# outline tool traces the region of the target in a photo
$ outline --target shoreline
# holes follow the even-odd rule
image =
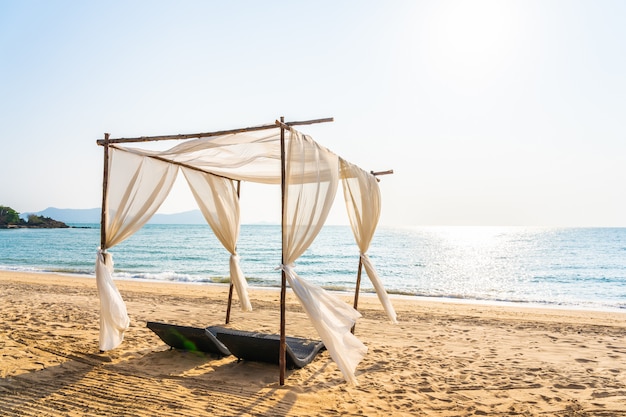
[[[534,302],[480,299],[452,297],[403,294],[392,292],[388,292],[390,299],[404,299],[425,302],[478,305],[483,306],[499,306],[517,308],[565,310],[624,314],[626,318],[626,308],[599,306],[586,306],[562,304],[555,304]],[[207,281],[173,281],[144,278],[134,278],[113,276],[114,282],[130,282],[158,284],[181,284],[193,286],[228,286],[228,283]],[[65,276],[95,280],[95,274],[48,271],[40,270],[0,269],[0,275],[7,273],[24,274]],[[328,292],[342,296],[355,296],[353,291],[322,287]],[[280,286],[263,286],[249,285],[249,290],[259,290],[280,291]],[[375,291],[364,291],[362,288],[359,297],[370,297],[377,298]]]

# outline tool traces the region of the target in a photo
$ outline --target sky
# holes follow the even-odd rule
[[[44,1],[0,0],[0,203],[23,213],[56,208],[92,208],[101,206],[102,148],[95,144],[107,131],[113,138],[203,132],[267,124],[283,116],[289,121],[333,117],[336,121],[298,129],[347,160],[369,171],[394,170],[394,175],[381,176],[382,210],[380,224],[394,226],[458,225],[513,226],[626,226],[626,1],[525,0],[521,1],[319,1],[311,2],[259,1]],[[242,195],[242,222],[276,221],[280,192],[244,183]],[[169,213],[196,209],[192,196],[181,183],[159,211]],[[340,194],[328,221],[347,222]]]

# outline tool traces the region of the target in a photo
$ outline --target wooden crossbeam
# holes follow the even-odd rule
[[[187,134],[170,135],[150,136],[146,136],[131,138],[118,138],[108,139],[108,144],[125,143],[147,142],[169,140],[182,140],[225,135],[273,129],[280,127],[275,123],[273,124],[269,124],[244,128],[225,130],[210,132]],[[283,122],[286,126],[293,126],[314,124],[334,121],[334,118],[323,118],[303,121]],[[106,140],[98,139],[97,144],[101,146],[105,145]]]

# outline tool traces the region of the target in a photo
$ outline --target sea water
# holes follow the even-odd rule
[[[530,303],[550,306],[618,310],[626,310],[626,228],[537,228],[515,227],[409,227],[401,228],[379,227],[368,252],[388,292],[393,294],[488,302]],[[113,255],[115,266],[114,278],[121,279],[205,283],[229,282],[229,255],[207,225],[168,225],[148,224],[124,242],[109,250]],[[92,224],[66,229],[0,229],[0,269],[66,273],[93,276],[97,248],[100,240],[98,224]],[[349,226],[325,226],[313,244],[296,263],[296,270],[302,278],[329,289],[354,291],[359,252]],[[242,225],[237,248],[242,269],[250,285],[276,287],[280,284],[280,225]],[[362,291],[372,291],[371,283],[364,274]]]

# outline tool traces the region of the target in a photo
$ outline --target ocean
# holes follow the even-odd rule
[[[470,302],[509,303],[585,309],[626,311],[626,228],[539,228],[517,227],[379,227],[370,247],[369,254],[388,292],[398,295]],[[113,253],[116,279],[167,281],[204,284],[228,282],[228,255],[207,225],[170,225],[148,224],[129,239],[109,251]],[[99,237],[99,224],[76,224],[71,229],[0,229],[0,269],[5,270],[75,274],[93,276]],[[358,250],[349,226],[325,226],[315,242],[296,263],[296,270],[301,277],[329,289],[353,292],[359,259]],[[280,226],[276,225],[242,225],[238,247],[242,270],[251,286],[276,287],[280,285]],[[362,291],[374,292],[369,279],[363,275]]]

